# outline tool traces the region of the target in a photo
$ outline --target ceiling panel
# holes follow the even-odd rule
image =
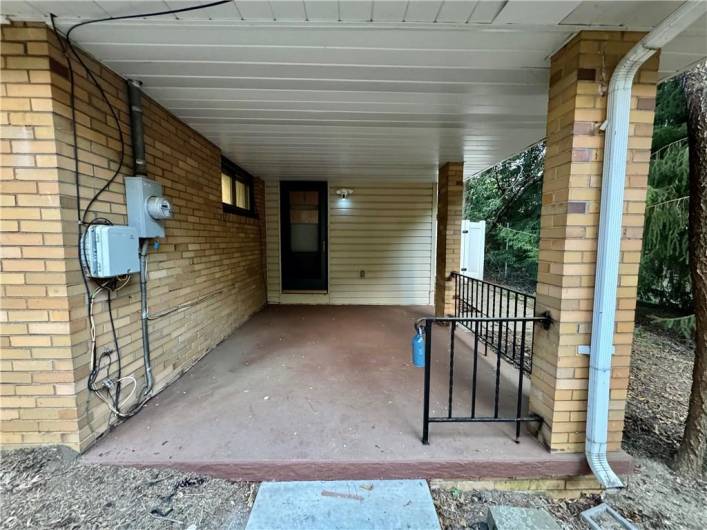
[[[441,7],[439,12],[436,18],[436,22],[449,23],[447,22],[458,23],[466,23],[473,11],[477,6],[479,2],[477,1],[445,1]]]
[[[469,22],[482,23],[487,24],[492,23],[500,12],[504,7],[507,1],[500,1],[484,0],[478,2],[468,19]]]
[[[339,13],[338,3],[333,1],[325,1],[309,0],[304,2],[307,16],[307,20],[312,21],[336,22],[340,20]]]
[[[239,20],[242,18],[234,2],[214,7],[207,9],[203,9],[184,12],[175,15],[175,18],[182,20],[221,20],[225,19],[234,20]],[[170,9],[179,9],[189,6],[209,4],[214,0],[199,0],[195,2],[191,1],[185,4],[184,0],[164,0]]]
[[[45,1],[32,0],[31,2],[25,2],[40,12],[52,11],[65,16],[74,16],[80,18],[88,18],[86,19],[107,17],[113,15],[96,2],[91,0],[72,0],[60,2],[43,0]],[[165,9],[165,4],[161,3],[160,9]],[[126,6],[132,8],[136,6]]]
[[[95,3],[110,16],[120,16],[130,14],[137,14],[159,12],[169,10],[174,8],[176,3],[176,8],[194,4],[180,4],[177,2],[172,2],[172,6],[168,5],[165,0],[135,0],[131,1],[125,0],[97,0],[94,2],[89,1],[83,2],[72,2],[77,6],[73,9],[84,9],[83,4],[86,4],[86,8],[90,7],[95,10]],[[176,20],[177,16],[173,14],[154,17],[153,20],[167,19],[172,20]],[[63,7],[64,1],[44,2],[50,5],[49,9],[56,9],[57,5]]]
[[[669,1],[658,1],[638,2],[630,1],[603,1],[583,2],[561,22],[564,24],[595,25],[618,25],[629,27],[642,27],[651,26],[664,19],[678,7],[683,2]]]
[[[404,19],[408,3],[407,1],[382,1],[376,0],[373,4],[373,20],[376,22],[402,22]]]
[[[339,9],[341,20],[349,22],[362,22],[371,20],[373,3],[372,1],[364,1],[360,0],[356,1],[343,1],[339,1]]]
[[[239,1],[234,2],[237,8],[244,20],[249,21],[274,21],[274,14],[269,1]]]
[[[438,13],[443,4],[443,2],[439,0],[422,0],[418,1],[412,1],[408,3],[407,10],[405,17],[405,21],[412,22],[416,22],[431,23],[435,21]]]
[[[284,0],[282,1],[274,1],[270,2],[272,10],[277,21],[296,21],[301,22],[306,20],[304,1],[300,0]]]
[[[225,154],[256,175],[266,178],[375,178],[435,180],[438,166],[447,161],[464,160],[467,177],[539,140],[545,133],[549,57],[579,29],[647,30],[665,18],[681,2],[604,2],[512,0],[500,1],[311,0],[299,1],[240,0],[212,8],[164,16],[158,19],[109,22],[81,27],[73,35],[77,43],[122,75],[143,80],[145,92],[220,147]],[[20,19],[38,20],[54,11],[63,30],[83,19],[205,4],[210,0],[144,0],[24,1],[2,0],[1,14]],[[707,55],[707,19],[703,18],[662,50],[660,68],[663,79]]]
[[[574,11],[583,2],[580,0],[565,0],[561,2],[548,2],[529,0],[510,0],[503,7],[496,17],[493,23],[500,24],[552,24],[559,23]]]

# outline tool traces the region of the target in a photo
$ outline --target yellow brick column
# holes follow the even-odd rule
[[[590,344],[600,200],[604,137],[601,125],[606,118],[607,88],[614,66],[643,35],[635,32],[599,32],[585,31],[580,33],[551,58],[545,169],[543,187],[537,297],[537,312],[549,310],[556,322],[548,331],[536,326],[530,409],[545,418],[540,435],[553,451],[582,452],[584,448],[588,379],[588,356],[579,354],[577,347]],[[656,89],[658,56],[653,56],[637,74],[633,89],[623,223],[623,233],[612,375],[609,434],[610,450],[619,450],[622,436],[644,216]]]
[[[0,399],[0,442],[3,446],[49,444],[64,444],[79,449],[79,431],[76,386],[72,349],[68,259],[74,251],[66,240],[67,233],[76,232],[75,219],[72,224],[63,213],[68,206],[62,202],[59,191],[70,184],[62,178],[61,166],[68,164],[58,148],[52,75],[55,65],[49,54],[49,31],[44,23],[2,25],[0,101],[0,123],[2,151],[2,207],[1,211],[2,275],[1,288],[2,308],[0,377],[3,395]]]
[[[459,270],[461,242],[461,231],[463,196],[463,162],[448,162],[439,169],[437,207],[436,279],[435,286],[435,314],[440,316],[454,313],[454,287],[453,282],[447,279],[451,272]]]

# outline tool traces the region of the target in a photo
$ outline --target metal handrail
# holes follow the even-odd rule
[[[532,295],[501,285],[464,275],[453,271],[448,278],[454,282],[454,316],[463,319],[462,325],[471,331],[471,322],[466,318],[487,318],[493,320],[482,320],[480,341],[494,349],[500,349],[504,359],[529,374],[532,372],[534,333],[533,327],[527,328],[529,348],[522,365],[519,365],[517,355],[519,347],[517,329],[519,320],[513,318],[545,318],[545,315],[535,315],[536,298]],[[497,340],[499,334],[503,336],[503,340]]]
[[[424,333],[425,354],[423,400],[423,423],[422,444],[429,445],[429,423],[447,423],[504,422],[515,423],[515,441],[519,442],[521,422],[542,421],[540,416],[533,414],[526,416],[522,415],[524,372],[523,368],[526,351],[526,328],[528,324],[541,323],[546,330],[553,322],[550,314],[546,312],[542,315],[526,317],[423,317],[416,320],[414,326],[417,333]],[[499,345],[496,349],[493,416],[480,416],[476,414],[478,362],[480,335],[480,326],[484,323],[499,323],[503,322],[520,323],[519,369],[516,391],[516,408],[515,415],[511,417],[500,416],[499,407],[501,363],[502,351]],[[432,337],[433,323],[449,324],[449,371],[448,404],[446,417],[430,417],[430,385],[432,350]],[[472,353],[473,359],[470,416],[453,415],[455,336],[457,323],[464,325],[473,331],[474,337]],[[499,333],[499,344],[501,338]]]
[[[504,285],[486,280],[481,279],[472,277],[452,270],[447,279],[451,280],[455,277],[461,277],[480,282],[500,288],[518,295],[526,296],[530,297],[534,299],[536,297],[529,293],[508,287]]]

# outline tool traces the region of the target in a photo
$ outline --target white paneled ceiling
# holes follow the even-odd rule
[[[505,1],[260,1],[238,1],[207,9],[157,18],[110,22],[84,26],[71,35],[77,43],[125,77],[142,79],[146,92],[216,144],[234,161],[263,178],[389,178],[435,180],[438,166],[447,161],[464,160],[467,177],[544,137],[549,57],[579,29],[610,29],[649,30],[680,6],[681,1],[610,2],[509,0]],[[190,0],[1,1],[1,14],[12,19],[44,19],[52,12],[59,16],[58,25],[63,31],[80,20],[178,8],[210,2]],[[661,77],[668,77],[707,55],[707,20],[705,16],[665,48],[661,56]]]

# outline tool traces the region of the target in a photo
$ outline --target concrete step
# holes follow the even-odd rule
[[[495,506],[488,509],[487,524],[490,530],[561,530],[561,528],[552,516],[544,510],[532,508],[525,508],[506,506]]]
[[[440,526],[427,482],[423,480],[386,480],[382,481],[337,481],[265,482],[261,484],[245,530],[378,530],[382,529],[439,530]]]

